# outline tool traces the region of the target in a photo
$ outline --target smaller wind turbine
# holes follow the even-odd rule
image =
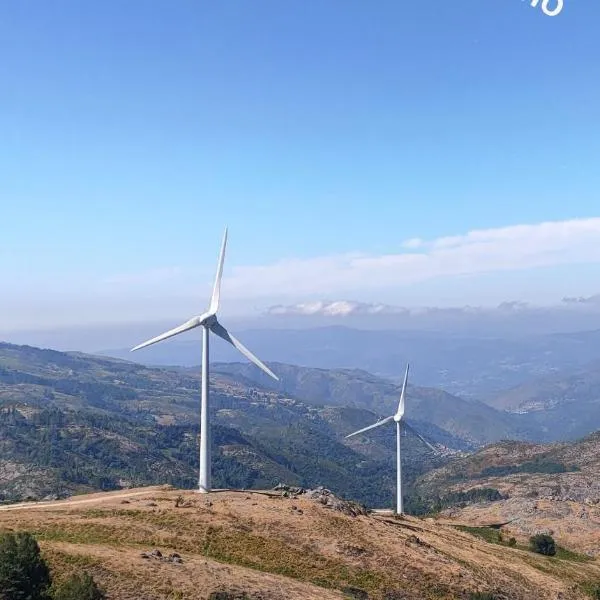
[[[398,408],[395,414],[387,417],[374,424],[359,430],[346,436],[346,438],[352,437],[383,425],[393,420],[396,422],[396,431],[397,447],[396,451],[397,469],[397,491],[396,510],[397,514],[402,514],[403,510],[402,497],[402,484],[401,461],[401,421],[405,411],[405,397],[409,368],[408,363],[407,366],[401,393]],[[435,451],[435,448],[421,436],[411,428],[410,428],[422,441]]]
[[[209,333],[211,332],[232,345],[248,359],[270,376],[277,380],[279,379],[270,369],[217,321],[217,313],[220,301],[220,292],[227,239],[227,229],[225,229],[217,269],[213,290],[208,311],[187,321],[181,325],[134,347],[131,351],[135,351],[198,327],[202,327],[202,365],[201,388],[200,441],[199,488],[200,493],[206,493],[211,491],[210,428],[209,423]]]

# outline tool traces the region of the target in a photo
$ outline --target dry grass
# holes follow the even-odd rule
[[[179,600],[207,598],[210,592],[234,587],[264,599],[287,598],[326,599],[343,597],[341,590],[349,586],[367,591],[370,598],[383,598],[386,591],[395,589],[416,600],[464,598],[472,591],[500,591],[513,600],[552,599],[576,600],[586,598],[582,585],[600,580],[600,568],[596,561],[580,562],[567,555],[564,559],[552,559],[490,542],[431,519],[370,517],[349,518],[304,498],[285,499],[244,492],[226,492],[200,496],[192,492],[154,489],[134,490],[124,505],[122,494],[100,494],[44,507],[36,506],[0,512],[0,528],[33,531],[58,578],[74,569],[87,568],[108,591],[110,600]],[[178,552],[185,561],[180,565],[144,559],[139,552],[159,548],[163,553]],[[189,507],[175,508],[175,500],[181,494]]]

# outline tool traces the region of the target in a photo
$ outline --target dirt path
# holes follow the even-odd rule
[[[162,491],[164,491],[163,487],[157,486],[134,491],[105,492],[86,496],[85,498],[77,499],[77,497],[58,501],[51,501],[29,502],[0,506],[0,511],[8,511],[47,508],[55,508],[68,507],[79,504],[95,503],[117,499],[141,496]]]

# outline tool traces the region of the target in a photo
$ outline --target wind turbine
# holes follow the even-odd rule
[[[346,436],[346,438],[352,437],[383,425],[393,420],[396,422],[396,433],[397,447],[396,451],[397,469],[397,489],[396,510],[397,514],[402,514],[403,510],[402,499],[402,485],[401,462],[401,420],[405,411],[405,397],[409,368],[408,363],[406,370],[398,407],[396,413],[381,420],[374,424],[359,430]],[[408,427],[429,447],[435,451],[435,448],[411,427],[405,424]]]
[[[219,307],[221,283],[227,239],[227,229],[226,227],[222,243],[212,295],[208,311],[187,321],[181,325],[132,348],[132,352],[198,327],[202,327],[202,360],[201,393],[200,440],[199,493],[207,493],[211,491],[211,473],[209,407],[209,333],[211,332],[237,348],[242,354],[274,379],[279,379],[264,363],[253,354],[237,339],[226,330],[217,320],[217,312]]]

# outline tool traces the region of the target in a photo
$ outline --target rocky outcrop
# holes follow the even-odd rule
[[[369,511],[364,505],[351,501],[344,500],[336,496],[329,490],[320,485],[318,488],[306,490],[300,487],[288,486],[284,484],[278,484],[274,489],[281,492],[282,496],[296,498],[301,495],[306,498],[313,500],[326,507],[340,512],[346,515],[354,517],[361,515],[368,515]]]

